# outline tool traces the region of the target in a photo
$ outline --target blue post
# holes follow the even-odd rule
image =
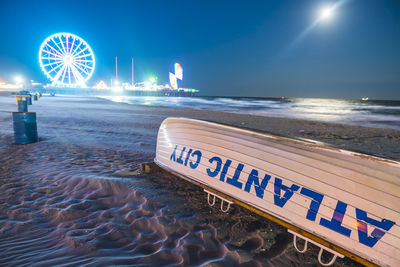
[[[13,121],[14,135],[14,139],[16,144],[22,144],[33,143],[38,141],[37,127],[36,120],[36,113],[34,112],[13,112]]]
[[[19,100],[17,101],[18,105],[18,112],[28,112],[27,101],[25,100]]]

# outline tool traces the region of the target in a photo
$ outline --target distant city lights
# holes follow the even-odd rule
[[[110,89],[105,82],[101,80],[102,81],[100,81],[94,86],[93,87],[94,89],[105,90]]]
[[[85,82],[93,75],[95,63],[94,53],[86,42],[76,35],[68,33],[58,33],[50,36],[41,44],[39,55],[40,66],[47,77],[52,82],[45,84],[26,79],[21,75],[17,75],[12,78],[15,83],[5,82],[0,82],[0,88],[5,90],[10,89],[15,90],[23,88],[28,90],[53,89],[60,87],[63,88],[70,88],[89,89]],[[180,63],[174,63],[174,73],[169,72],[169,84],[162,85],[158,84],[158,77],[154,76],[148,76],[149,78],[143,82],[134,83],[133,74],[133,57],[132,60],[132,78],[131,83],[119,81],[117,73],[117,57],[116,60],[116,73],[115,80],[111,79],[109,86],[102,79],[90,88],[96,90],[109,90],[114,92],[131,91],[165,91],[165,95],[171,95],[172,91],[189,92],[198,93],[197,89],[183,88],[178,87],[178,80],[183,80],[183,69]]]
[[[1,82],[0,80],[0,89],[21,89],[21,84],[9,84],[11,83]]]
[[[19,85],[23,84],[24,78],[23,80],[22,76],[15,76],[14,78],[14,82],[15,81],[17,85]]]

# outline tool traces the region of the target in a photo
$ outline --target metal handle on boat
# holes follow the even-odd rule
[[[303,253],[307,251],[307,249],[308,241],[306,240],[304,240],[305,244],[304,242],[304,246],[303,250],[298,249],[297,245],[296,241],[297,243],[297,235],[293,235],[293,245],[295,248],[299,253]]]
[[[335,253],[330,253],[334,255],[330,262],[326,263],[323,263],[321,258],[322,256],[322,254],[324,250],[325,249],[321,247],[321,248],[318,255],[318,260],[321,265],[325,266],[329,266],[333,264],[335,262],[338,255]]]
[[[233,202],[223,198],[204,189],[204,190],[207,194],[207,199],[209,206],[213,206],[215,205],[215,201],[216,197],[220,199],[221,201],[221,208],[220,206],[221,211],[225,213],[228,212],[231,206],[232,203],[233,205]],[[224,210],[224,203],[227,202],[228,204]],[[213,196],[212,202],[210,202],[210,195]]]
[[[209,206],[213,206],[215,205],[215,201],[216,197],[215,195],[208,191],[204,190],[204,191],[208,193],[207,198],[207,199]],[[213,197],[213,199],[211,203],[210,202],[210,195],[214,196]]]
[[[225,199],[221,198],[221,211],[225,213],[228,211],[229,211],[230,207],[233,202],[229,201]],[[227,202],[228,204],[226,209],[223,209],[223,206],[224,202]]]
[[[344,258],[344,255],[341,254],[335,251],[316,242],[293,231],[289,229],[288,230],[289,233],[293,234],[294,238],[293,239],[293,243],[295,248],[298,252],[303,253],[307,250],[307,246],[308,242],[309,242],[319,247],[320,249],[318,256],[318,260],[321,265],[325,266],[329,266],[333,264],[336,261],[337,257]],[[322,255],[323,251],[327,251],[333,255],[333,257],[330,262],[326,263],[322,263]],[[299,250],[297,246],[296,242],[297,236],[305,241],[305,244],[303,250]]]

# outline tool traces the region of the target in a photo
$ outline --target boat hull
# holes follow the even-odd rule
[[[365,264],[370,263],[386,266],[400,266],[400,213],[400,164],[395,161],[386,160],[362,154],[331,148],[317,143],[295,140],[203,121],[180,118],[168,118],[161,124],[157,140],[156,163],[161,166],[221,196],[269,218],[308,238]]]

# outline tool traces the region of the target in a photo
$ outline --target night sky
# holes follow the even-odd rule
[[[108,82],[115,73],[115,56],[118,56],[120,80],[130,81],[131,56],[135,58],[135,81],[142,81],[156,75],[159,82],[166,83],[175,62],[180,62],[184,70],[184,80],[179,86],[199,89],[203,96],[267,96],[353,98],[400,99],[400,0],[344,0],[329,20],[322,21],[306,32],[318,17],[318,11],[323,5],[336,3],[338,1],[309,0],[241,1],[204,0],[160,1],[143,0],[139,1],[74,1],[36,1],[0,0],[0,80],[12,81],[13,76],[20,73],[26,79],[47,82],[38,62],[38,51],[45,38],[57,32],[69,32],[79,36],[89,43],[96,56],[96,69],[88,84],[92,85],[102,79]]]

